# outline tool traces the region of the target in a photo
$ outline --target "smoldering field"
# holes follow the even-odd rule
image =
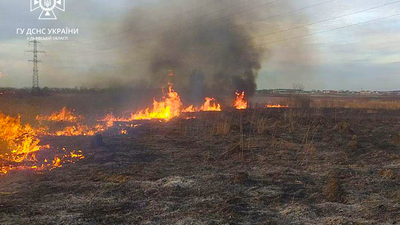
[[[400,140],[399,109],[313,108],[300,108],[270,109],[258,108],[241,111],[227,109],[222,112],[196,113],[194,118],[188,120],[185,116],[167,122],[151,121],[139,121],[140,127],[132,127],[124,123],[118,123],[102,134],[105,145],[99,148],[90,147],[91,137],[47,137],[41,141],[57,146],[82,149],[87,158],[47,172],[13,171],[0,179],[0,224],[7,224],[397,224],[400,218]],[[95,118],[101,108],[117,108],[112,95],[79,95],[63,94],[44,97],[19,97],[18,101],[10,96],[0,98],[6,113],[21,112],[23,118],[57,110],[64,106],[76,109],[76,113]],[[375,104],[384,103],[385,99],[375,100]],[[121,128],[127,129],[127,134],[120,134]],[[347,98],[348,103],[354,102],[354,98]],[[265,97],[265,103],[272,98]]]

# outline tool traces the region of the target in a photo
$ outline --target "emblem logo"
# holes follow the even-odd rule
[[[40,8],[42,11],[39,17],[39,20],[57,20],[54,10],[57,9],[61,10],[61,11],[65,12],[65,1],[67,0],[30,0],[30,10],[31,12],[36,10]]]

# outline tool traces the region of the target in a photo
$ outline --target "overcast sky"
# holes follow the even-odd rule
[[[383,90],[400,90],[400,45],[400,15],[400,2],[382,7],[382,5],[396,2],[396,0],[281,0],[265,7],[256,7],[273,0],[222,0],[224,7],[241,3],[248,8],[247,12],[238,14],[245,21],[257,26],[256,36],[264,36],[257,39],[257,43],[264,44],[268,51],[263,60],[257,83],[259,89],[270,88],[291,88],[294,83],[303,83],[306,89]],[[44,41],[40,49],[46,51],[47,55],[39,55],[43,63],[39,65],[41,86],[58,87],[92,86],[97,84],[92,80],[104,80],[112,82],[113,78],[122,77],[118,69],[130,63],[121,58],[121,52],[128,54],[136,54],[139,62],[142,58],[140,53],[146,49],[126,49],[123,44],[129,41],[130,36],[139,35],[143,38],[151,38],[151,29],[164,29],[170,25],[163,15],[178,15],[191,9],[179,8],[179,2],[191,0],[174,0],[162,9],[162,15],[159,11],[143,12],[154,14],[154,20],[143,24],[150,31],[129,33],[122,25],[139,15],[131,16],[127,14],[130,10],[153,4],[158,4],[157,0],[95,0],[66,0],[66,11],[54,10],[58,20],[52,21],[39,21],[40,9],[30,13],[29,0],[0,0],[0,70],[1,76],[0,87],[30,87],[32,79],[32,64],[28,63],[33,54],[24,52],[30,49],[26,35],[16,35],[16,28],[62,28],[66,27],[79,29],[79,35],[68,35],[69,41]],[[145,73],[147,63],[137,63],[130,67],[131,73]],[[256,11],[269,20],[247,19]],[[239,13],[233,8],[224,15]],[[215,1],[216,0],[204,0],[204,6]],[[192,9],[200,7],[194,4]],[[310,7],[319,3],[322,5]]]

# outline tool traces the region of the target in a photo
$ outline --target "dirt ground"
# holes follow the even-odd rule
[[[46,137],[42,141],[59,147],[81,148],[86,156],[84,160],[41,174],[30,172],[12,172],[0,180],[0,224],[171,224],[182,225],[199,224],[203,225],[248,224],[325,224],[330,225],[353,224],[400,224],[400,111],[357,110],[345,109],[308,110],[294,109],[259,109],[254,110],[196,114],[194,119],[179,118],[166,123],[156,122],[138,122],[139,126],[134,128],[127,124],[119,123],[102,135],[105,145],[98,148],[90,148],[91,137]],[[121,128],[128,131],[126,135],[120,135]]]

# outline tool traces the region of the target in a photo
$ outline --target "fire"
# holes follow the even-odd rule
[[[207,111],[222,111],[222,109],[221,105],[217,103],[215,98],[206,97],[205,99],[205,103],[198,109],[196,108],[192,105],[182,111],[183,112],[188,113],[192,113],[200,111],[206,112]]]
[[[113,122],[107,122],[105,125],[97,124],[93,126],[90,126],[79,123],[77,123],[74,125],[68,126],[63,129],[64,130],[59,130],[51,132],[49,132],[49,127],[42,127],[38,129],[37,130],[37,134],[41,136],[93,136],[101,132],[105,131],[109,128],[113,126]]]
[[[37,136],[37,132],[29,125],[22,125],[20,118],[21,117],[15,118],[0,114],[0,177],[13,170],[32,170],[41,171],[47,169],[52,169],[63,166],[62,164],[73,158],[82,159],[83,155],[80,151],[80,157],[74,157],[74,155],[55,156],[51,163],[50,163],[45,159],[41,161],[37,159],[37,155],[40,151],[47,150],[51,148],[49,145],[39,145],[40,140]]]
[[[243,110],[248,108],[248,104],[246,100],[245,99],[245,92],[239,93],[240,92],[236,92],[236,97],[237,95],[234,105],[234,107],[239,110]]]
[[[172,83],[169,83],[168,88],[168,92],[164,94],[161,101],[153,100],[153,105],[150,107],[132,114],[128,117],[123,117],[117,118],[110,114],[105,116],[101,121],[106,122],[108,127],[112,127],[114,122],[130,122],[140,120],[158,120],[167,122],[174,118],[179,117],[183,113],[191,113],[199,111],[222,111],[221,105],[216,103],[216,100],[213,98],[206,98],[206,101],[203,105],[199,110],[192,105],[184,109],[179,95],[175,90],[174,92]],[[168,76],[170,80],[174,75],[172,71],[170,71]]]
[[[114,122],[129,122],[137,120],[152,120],[154,119],[159,120],[168,121],[181,115],[182,109],[182,103],[179,94],[173,90],[172,84],[169,84],[168,93],[164,94],[162,101],[158,102],[154,98],[152,108],[146,108],[145,110],[141,110],[135,113],[132,113],[130,117],[126,118],[116,118],[110,114],[106,116],[103,120],[104,121],[111,125]]]
[[[267,103],[266,108],[289,108],[289,106],[287,105],[285,105],[287,106],[278,104],[274,105],[270,105],[268,104]]]
[[[80,124],[76,124],[78,125],[70,126],[66,127],[65,129],[61,131],[57,131],[53,134],[49,134],[47,135],[54,136],[93,136],[100,132],[104,131],[105,129],[103,126],[99,125],[97,125],[92,128],[86,125]]]
[[[40,140],[36,136],[36,132],[31,126],[27,125],[23,126],[20,122],[20,117],[16,118],[11,117],[0,114],[0,159],[11,162],[19,163],[25,160],[34,161],[35,159],[35,153],[39,151],[41,148],[39,145]]]
[[[80,149],[79,151],[78,149],[78,152],[74,151],[73,150],[70,154],[71,158],[73,158],[84,159],[85,157]]]
[[[198,109],[192,105],[188,107],[184,108],[179,95],[176,91],[173,90],[173,85],[169,82],[168,92],[164,94],[161,101],[153,100],[153,105],[150,107],[132,114],[128,117],[115,117],[111,114],[106,115],[101,121],[106,122],[108,127],[112,127],[114,122],[130,122],[140,120],[158,120],[167,122],[174,118],[179,117],[183,113],[191,113],[201,111],[222,111],[221,105],[216,102],[216,99],[207,97],[204,104]],[[173,77],[173,73],[171,71],[168,77]],[[247,109],[247,102],[246,107]]]
[[[153,106],[152,108],[148,108],[131,115],[130,121],[131,120],[147,120],[158,119],[167,121],[171,120],[171,119],[179,116],[181,112],[182,104],[180,97],[177,92],[173,91],[172,84],[169,84],[168,93],[164,96],[162,101],[158,103],[155,99],[153,102]]]
[[[83,116],[75,116],[73,112],[70,111],[69,112],[65,106],[61,111],[57,112],[55,112],[49,116],[38,116],[35,118],[39,121],[45,121],[62,122],[70,122],[74,123],[84,119]]]
[[[102,132],[113,126],[113,122],[108,122],[104,125],[100,124],[95,124],[94,126],[90,126],[80,123],[86,118],[81,115],[75,116],[73,112],[69,111],[64,107],[59,111],[55,112],[49,116],[43,116],[45,115],[37,116],[36,119],[41,122],[44,121],[49,121],[57,123],[62,122],[69,122],[70,124],[63,129],[51,132],[49,132],[49,127],[47,126],[42,127],[36,130],[39,135],[44,136],[93,136],[100,132]]]
[[[195,107],[192,105],[188,107],[181,112],[188,113],[193,113],[197,111]]]
[[[216,100],[214,98],[210,98],[208,97],[204,99],[206,100],[204,101],[206,101],[200,109],[200,111],[222,111],[222,109],[221,105],[216,103]]]
[[[54,168],[57,168],[62,167],[61,163],[61,159],[59,157],[55,157],[53,161],[52,161]]]

